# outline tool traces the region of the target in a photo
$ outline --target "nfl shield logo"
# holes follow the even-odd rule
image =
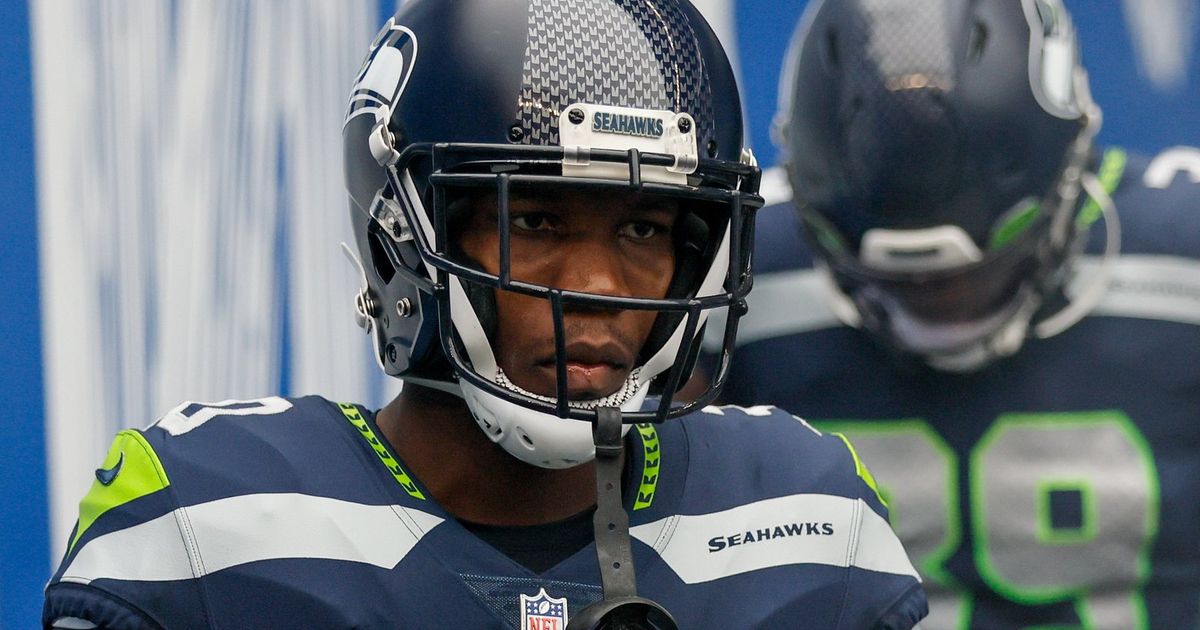
[[[520,595],[521,603],[521,630],[565,630],[568,618],[566,598],[551,598],[542,587],[536,596]]]

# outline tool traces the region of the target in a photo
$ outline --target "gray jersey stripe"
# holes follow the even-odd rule
[[[1089,315],[1146,319],[1200,325],[1200,260],[1173,256],[1123,255],[1114,263],[1108,291]],[[754,288],[748,299],[750,310],[740,322],[737,344],[743,345],[766,339],[804,333],[843,325],[829,306],[830,285],[822,273],[810,268],[756,275]],[[1099,257],[1083,256],[1077,263],[1078,271],[1069,289],[1072,294],[1088,282],[1099,263]],[[719,348],[720,340],[711,333],[705,344],[708,349]],[[709,331],[722,331],[722,324],[715,320]]]

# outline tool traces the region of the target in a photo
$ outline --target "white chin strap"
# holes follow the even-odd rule
[[[489,393],[464,380],[461,384],[463,397],[480,427],[489,438],[515,457],[529,464],[543,468],[558,469],[573,467],[592,460],[595,454],[591,423],[583,420],[567,419],[532,410]],[[575,408],[593,409],[603,406],[619,406],[624,412],[639,411],[649,389],[649,383],[639,383],[638,370],[634,370],[616,393],[597,400],[575,401],[569,404]],[[550,402],[555,399],[530,393],[511,383],[501,371],[497,383],[516,392]],[[630,425],[622,426],[622,436],[629,430]]]

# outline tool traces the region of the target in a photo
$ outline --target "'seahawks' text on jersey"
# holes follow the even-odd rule
[[[892,511],[895,528],[925,580],[931,612],[922,629],[1062,627],[1117,630],[1197,627],[1200,596],[1200,512],[1200,278],[1200,149],[1175,148],[1150,161],[1109,149],[1101,170],[1120,216],[1122,244],[1105,296],[1088,317],[1054,338],[1028,341],[1018,354],[975,374],[957,375],[897,367],[864,333],[841,325],[826,305],[824,277],[814,271],[793,210],[785,203],[760,211],[755,262],[756,281],[725,396],[731,402],[767,398],[814,421],[817,426],[845,432],[875,473]],[[1088,253],[1080,262],[1076,282],[1086,284],[1098,267],[1104,230],[1093,228]]]
[[[595,547],[591,544],[542,574],[533,573],[470,533],[439,506],[382,439],[372,414],[359,407],[311,397],[181,406],[144,431],[122,431],[98,472],[61,566],[46,589],[45,621],[79,617],[106,627],[227,628],[537,628],[562,630],[571,614],[602,596]],[[629,431],[628,501],[639,592],[663,604],[685,628],[911,628],[927,607],[914,570],[890,527],[870,476],[843,438],[819,433],[793,416],[771,408],[709,408],[688,418]]]

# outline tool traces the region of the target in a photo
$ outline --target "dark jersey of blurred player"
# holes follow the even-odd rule
[[[842,325],[829,309],[824,276],[816,270],[790,203],[783,202],[760,211],[755,258],[756,280],[725,395],[728,402],[769,399],[823,427],[845,432],[874,472],[892,510],[893,524],[925,580],[932,612],[922,628],[1192,628],[1200,621],[1200,548],[1195,541],[1200,517],[1200,275],[1200,150],[1180,147],[1148,160],[1110,148],[1105,160],[1122,231],[1122,246],[1104,297],[1086,318],[1052,339],[1030,339],[1019,352],[973,374],[954,374],[896,361],[864,332]],[[1093,229],[1087,255],[1077,262],[1076,284],[1086,284],[1103,248],[1102,230]]]

